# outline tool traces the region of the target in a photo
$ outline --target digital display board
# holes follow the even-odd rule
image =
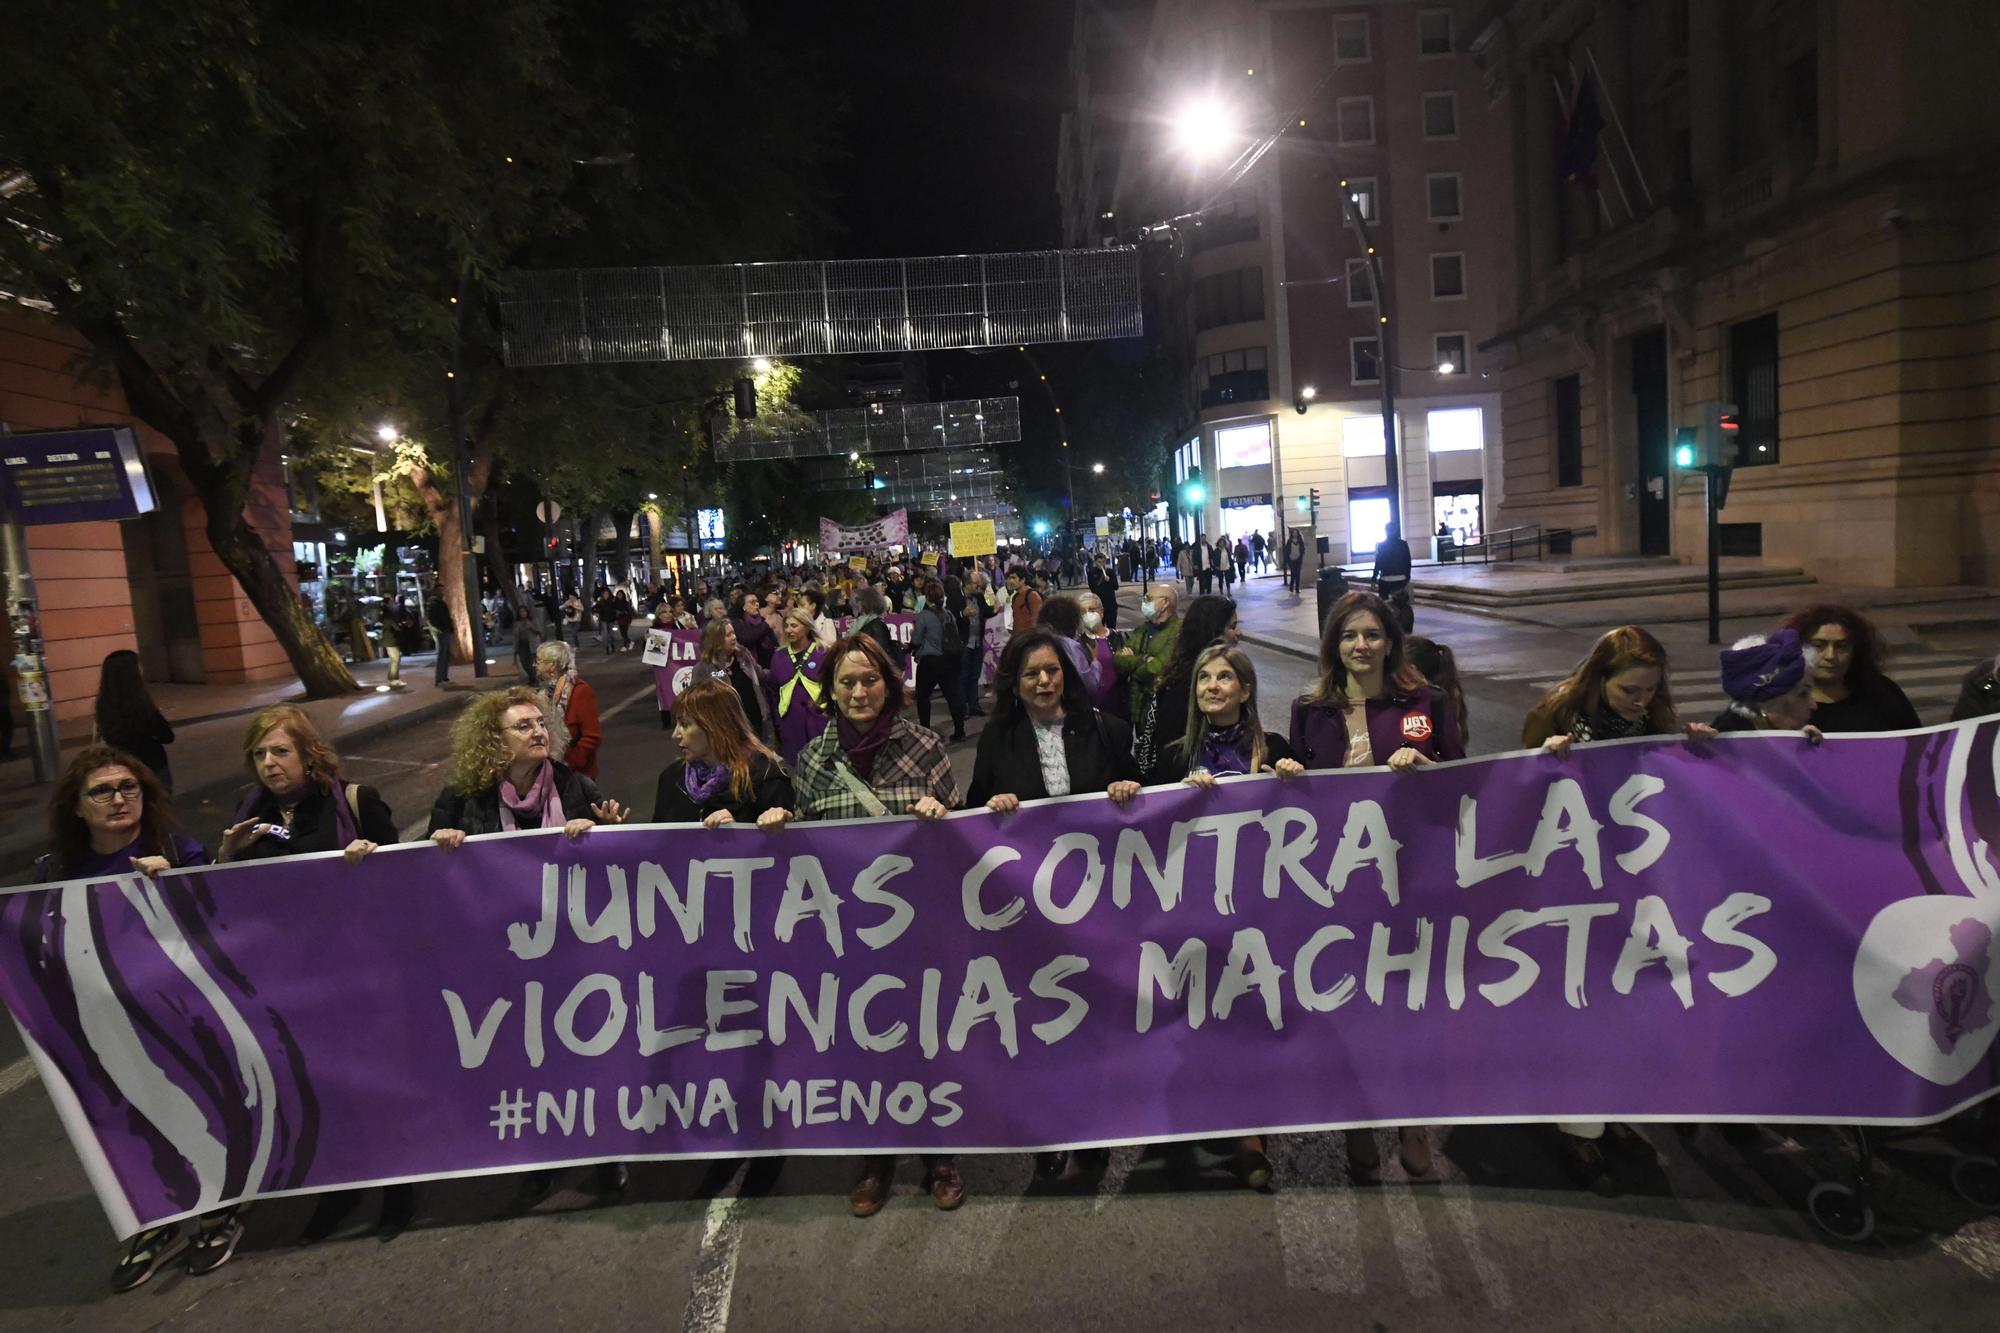
[[[0,489],[11,512],[23,525],[54,524],[126,519],[152,512],[156,503],[134,431],[129,426],[21,433],[0,436]]]

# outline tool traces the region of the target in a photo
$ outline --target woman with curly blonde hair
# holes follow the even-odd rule
[[[453,725],[448,784],[433,804],[427,836],[441,847],[454,850],[470,835],[560,827],[573,840],[597,823],[623,823],[629,811],[603,795],[592,780],[558,761],[569,739],[547,695],[523,685],[475,697]]]

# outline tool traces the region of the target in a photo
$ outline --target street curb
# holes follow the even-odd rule
[[[1317,664],[1317,651],[1310,651],[1245,631],[1241,635],[1242,642],[1252,644]]]

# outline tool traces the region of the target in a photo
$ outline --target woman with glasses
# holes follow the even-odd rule
[[[342,783],[339,759],[304,710],[287,704],[261,709],[252,719],[243,742],[244,764],[254,780],[237,807],[235,820],[225,830],[217,859],[225,862],[340,850],[350,862],[358,862],[379,846],[399,841],[393,814],[372,786]]]
[[[154,876],[168,869],[209,864],[202,845],[178,832],[170,798],[154,772],[134,755],[108,746],[92,745],[79,752],[58,782],[46,811],[51,849],[34,863],[36,883],[137,874]],[[189,1236],[176,1223],[148,1229],[131,1239],[112,1274],[111,1289],[122,1294],[145,1283],[168,1262],[186,1250],[188,1272],[198,1276],[213,1272],[229,1261],[244,1231],[233,1206],[202,1216]]]

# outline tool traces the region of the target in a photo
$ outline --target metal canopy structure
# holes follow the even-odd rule
[[[953,349],[1136,336],[1142,332],[1138,251],[1131,247],[914,258],[514,272],[501,302],[506,365],[516,367],[628,362],[657,362]]]
[[[713,453],[718,461],[747,461],[945,449],[1021,440],[1019,400],[1016,396],[931,403],[882,402],[854,408],[777,415],[745,421],[732,418],[730,430],[717,432]]]

